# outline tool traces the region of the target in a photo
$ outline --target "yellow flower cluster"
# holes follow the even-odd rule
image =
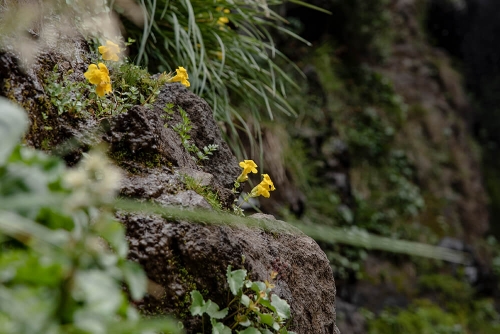
[[[98,63],[98,65],[94,64],[90,64],[88,68],[87,72],[84,73],[85,78],[92,84],[96,85],[96,94],[100,97],[112,92],[111,81],[109,74],[109,70],[104,63]],[[104,60],[119,61],[118,55],[121,51],[118,45],[111,41],[107,40],[106,45],[97,47],[100,53],[101,53]]]
[[[100,53],[101,53],[104,60],[120,61],[118,55],[121,51],[119,46],[111,41],[107,40],[106,45],[107,46],[99,46],[98,49]]]
[[[168,81],[171,82],[179,82],[185,86],[188,87],[190,87],[190,82],[188,81],[189,77],[187,72],[185,68],[183,67],[178,67],[176,70],[176,75]]]
[[[248,175],[250,172],[255,173],[257,173],[257,167],[258,167],[253,160],[245,160],[241,162],[240,161],[239,166],[244,169],[243,170],[239,177],[237,178],[237,182],[244,182],[248,180]]]
[[[222,16],[218,18],[217,23],[217,24],[221,30],[225,30],[224,29],[229,22],[229,20],[227,16]],[[222,12],[227,15],[228,14],[230,13],[230,10],[226,8],[225,10],[223,7],[216,7],[216,11]]]
[[[257,186],[253,188],[248,197],[254,197],[263,196],[269,199],[270,195],[270,191],[274,191],[275,187],[273,183],[268,174],[262,174],[263,179]],[[248,173],[257,173],[257,166],[253,160],[245,160],[241,162],[240,161],[239,165],[243,170],[240,175],[235,182],[241,183],[239,182],[244,182],[248,180]]]
[[[111,81],[109,76],[109,72],[107,68],[104,63],[99,63],[98,65],[92,64],[89,65],[87,72],[84,73],[85,78],[92,84],[97,85],[96,90],[97,95],[101,97],[108,93],[112,92],[111,85]]]
[[[268,174],[262,174],[263,178],[263,180],[257,186],[253,188],[250,194],[250,197],[254,197],[263,196],[267,198],[271,197],[270,196],[270,191],[274,191],[275,187],[273,183]]]

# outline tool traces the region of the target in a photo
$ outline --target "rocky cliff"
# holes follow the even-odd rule
[[[108,154],[122,170],[125,177],[122,181],[121,196],[168,206],[175,205],[189,210],[194,208],[223,213],[231,210],[235,197],[232,191],[234,181],[240,172],[237,161],[223,140],[207,103],[178,83],[160,86],[154,103],[127,107],[120,111],[96,115],[100,109],[84,108],[73,103],[92,56],[85,41],[77,39],[69,53],[60,52],[57,47],[38,54],[35,62],[28,68],[22,68],[13,53],[5,52],[0,53],[0,94],[23,106],[29,114],[30,128],[25,138],[25,144],[63,156],[69,165],[74,165],[89,148],[102,143],[106,144]],[[332,270],[324,253],[314,240],[291,228],[273,231],[253,228],[195,224],[158,215],[131,213],[121,211],[116,214],[126,227],[130,248],[129,257],[143,266],[149,278],[150,294],[137,305],[144,313],[150,315],[173,314],[181,320],[189,333],[200,332],[203,320],[189,315],[190,293],[195,289],[223,307],[227,302],[226,270],[229,264],[234,268],[246,268],[251,279],[263,281],[269,278],[271,272],[277,272],[275,293],[290,303],[293,317],[289,329],[301,333],[338,333],[335,321],[335,287]],[[217,148],[202,164],[182,143],[180,136],[170,125],[189,121],[190,144],[200,148],[215,144]],[[75,106],[78,110],[58,109],[54,99],[55,94],[66,101],[66,107]],[[285,222],[269,221],[271,226],[286,226]],[[269,220],[275,218],[262,215],[253,218]],[[84,102],[90,96],[82,95],[77,102]],[[65,87],[71,87],[65,96],[62,92]],[[183,117],[178,110],[186,112]]]

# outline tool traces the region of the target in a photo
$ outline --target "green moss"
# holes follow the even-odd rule
[[[186,292],[183,296],[176,296],[176,300],[174,301],[175,311],[175,315],[178,319],[183,320],[191,314],[189,310],[191,303],[190,292],[197,289],[197,285],[195,281],[194,276],[189,273],[189,271],[180,264],[180,260],[176,257],[168,260],[168,264],[174,271],[178,273],[177,277],[178,283],[180,283],[183,287]],[[206,293],[208,291],[204,290]]]
[[[183,175],[183,179],[187,189],[192,190],[204,197],[207,201],[212,207],[214,209],[218,211],[223,211],[222,204],[217,193],[212,190],[207,186],[201,186],[197,180],[187,175]]]
[[[123,148],[119,145],[120,147],[108,153],[109,157],[114,161],[121,167],[133,174],[141,173],[139,169],[129,162],[137,163],[142,166],[146,168],[157,168],[163,165],[168,163],[162,155],[158,153],[152,153],[144,152],[134,153],[127,149]]]
[[[50,150],[50,139],[48,138],[44,138],[46,139],[43,139],[41,146],[42,149],[47,151]]]

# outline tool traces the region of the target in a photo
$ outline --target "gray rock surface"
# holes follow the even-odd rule
[[[332,271],[326,256],[312,239],[302,234],[289,233],[271,234],[258,229],[239,227],[196,225],[181,221],[169,222],[157,216],[141,216],[128,214],[120,217],[127,227],[127,234],[131,245],[130,258],[139,262],[146,270],[153,286],[162,286],[165,292],[161,297],[151,294],[140,306],[145,313],[173,313],[184,319],[188,333],[194,333],[200,329],[200,319],[189,318],[189,292],[193,289],[207,292],[207,297],[223,307],[227,302],[226,269],[229,264],[234,268],[246,268],[253,280],[266,280],[274,269],[279,273],[276,283],[275,293],[288,301],[292,308],[293,320],[293,330],[302,334],[338,333],[335,324],[335,290]]]
[[[163,109],[167,103],[173,103],[178,108],[180,107],[185,110],[192,123],[192,128],[190,132],[191,140],[197,147],[201,149],[206,146],[214,144],[219,147],[210,158],[209,163],[204,164],[204,171],[214,175],[215,179],[225,187],[231,189],[237,176],[239,175],[240,169],[234,156],[226,143],[222,138],[220,130],[214,119],[212,110],[205,101],[187,89],[179,83],[165,85],[162,89],[160,94],[154,104],[154,111],[161,114],[164,113]],[[171,124],[177,124],[181,122],[181,117],[179,112],[175,112],[169,122]],[[180,168],[185,166],[179,164]],[[162,127],[164,122],[161,122]]]

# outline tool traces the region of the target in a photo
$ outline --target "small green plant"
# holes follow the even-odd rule
[[[295,334],[286,328],[286,322],[291,316],[290,307],[287,302],[271,292],[274,287],[273,282],[277,275],[277,272],[272,272],[269,280],[254,282],[248,279],[246,269],[233,270],[229,264],[226,275],[227,282],[233,296],[227,307],[221,310],[217,304],[210,300],[205,301],[199,291],[193,290],[191,293],[192,304],[190,309],[192,316],[204,316],[205,314],[209,317],[212,328],[212,333],[230,334],[234,332],[242,334],[269,334],[274,333],[287,334],[285,333]]]
[[[68,80],[68,76],[73,72],[70,71],[66,74],[61,76],[58,71],[58,66],[56,65],[53,69],[52,73],[49,75],[45,81],[45,89],[50,98],[51,103],[57,108],[59,116],[65,112],[80,114],[85,112],[90,102],[87,98],[89,86],[86,82],[79,82]],[[44,114],[44,119],[48,116]]]
[[[114,84],[114,92],[117,97],[127,98],[132,105],[149,105],[155,102],[156,99],[160,92],[160,88],[167,82],[168,76],[162,73],[155,78],[151,77],[147,70],[136,65],[129,63],[127,59],[125,62],[118,67],[116,71],[113,71],[111,78]]]
[[[198,180],[188,175],[183,175],[184,182],[188,190],[192,190],[204,197],[207,201],[212,207],[214,209],[218,211],[222,211],[222,205],[219,198],[218,194],[210,189],[208,186],[203,186],[199,184]]]
[[[197,164],[204,160],[208,160],[211,155],[218,149],[218,145],[212,144],[205,146],[200,150],[196,145],[191,142],[190,132],[192,128],[191,122],[185,110],[179,106],[178,110],[182,120],[181,123],[172,126],[172,129],[180,136],[183,147],[189,152],[195,155],[192,159],[196,161]],[[166,114],[161,117],[170,120],[174,112],[174,104],[168,102],[163,109]],[[169,125],[165,123],[165,128]]]

